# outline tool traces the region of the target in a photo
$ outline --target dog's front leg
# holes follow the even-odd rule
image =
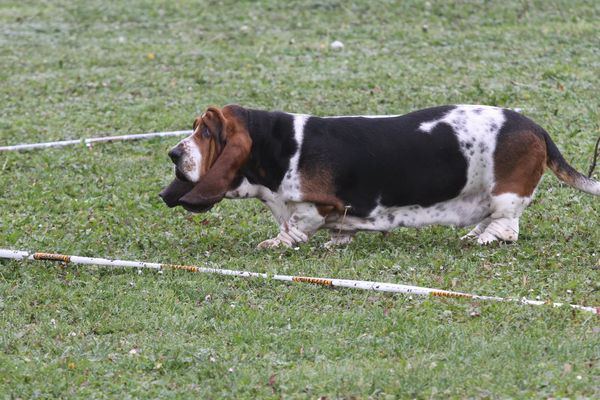
[[[258,246],[258,248],[273,248],[281,246],[292,247],[297,244],[307,242],[310,237],[324,224],[325,218],[319,212],[316,206],[311,203],[288,203],[291,211],[291,214],[287,221],[280,223],[280,233],[274,238],[263,241]]]

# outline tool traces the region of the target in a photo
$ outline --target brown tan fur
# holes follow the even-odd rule
[[[514,133],[500,142],[494,155],[495,177],[496,182],[492,192],[493,196],[505,193],[513,193],[523,197],[531,197],[543,174],[546,166],[547,153],[544,139],[537,134],[531,131],[523,131]]]
[[[572,186],[576,187],[577,179],[579,179],[579,174],[575,171],[571,169],[565,169],[563,165],[562,165],[556,160],[549,160],[547,165],[558,178],[564,182]]]
[[[335,194],[332,175],[330,171],[321,170],[316,173],[309,173],[305,171],[301,171],[301,190],[303,194],[303,201],[310,202],[317,204],[317,209],[322,216],[326,216],[335,211],[342,213],[344,210],[344,204]]]

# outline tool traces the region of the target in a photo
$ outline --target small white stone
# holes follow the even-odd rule
[[[334,50],[338,50],[344,48],[344,44],[340,41],[336,40],[330,44],[330,48]]]

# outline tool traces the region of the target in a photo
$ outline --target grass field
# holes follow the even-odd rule
[[[511,1],[349,2],[321,0],[280,2],[60,1],[3,0],[0,4],[0,145],[152,131],[190,129],[194,117],[209,105],[233,104],[321,115],[399,113],[439,104],[470,103],[517,107],[545,127],[573,166],[586,173],[600,126],[600,1]],[[49,263],[21,263],[0,261],[0,396],[6,398],[320,398],[600,398],[600,320],[590,314],[567,309],[445,299],[429,299],[174,272],[157,273],[77,267],[62,270]],[[15,153],[0,153],[0,247],[127,259],[209,265],[254,271],[396,282],[470,292],[600,305],[600,201],[563,185],[549,173],[521,222],[521,238],[517,244],[483,247],[458,242],[465,230],[443,227],[397,230],[386,238],[362,232],[350,246],[324,250],[325,232],[297,250],[256,251],[255,245],[278,232],[268,210],[257,201],[224,201],[208,214],[194,215],[164,206],[156,194],[172,177],[167,151],[178,139],[144,141]],[[328,47],[334,39],[346,45],[337,52]]]

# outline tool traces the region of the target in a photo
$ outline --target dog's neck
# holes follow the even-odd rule
[[[294,138],[293,123],[293,116],[285,113],[246,109],[245,121],[252,143],[252,148],[250,156],[246,164],[240,171],[240,179],[245,176],[251,184],[262,185],[275,192],[278,188],[289,166],[290,159],[297,150],[297,145]]]

